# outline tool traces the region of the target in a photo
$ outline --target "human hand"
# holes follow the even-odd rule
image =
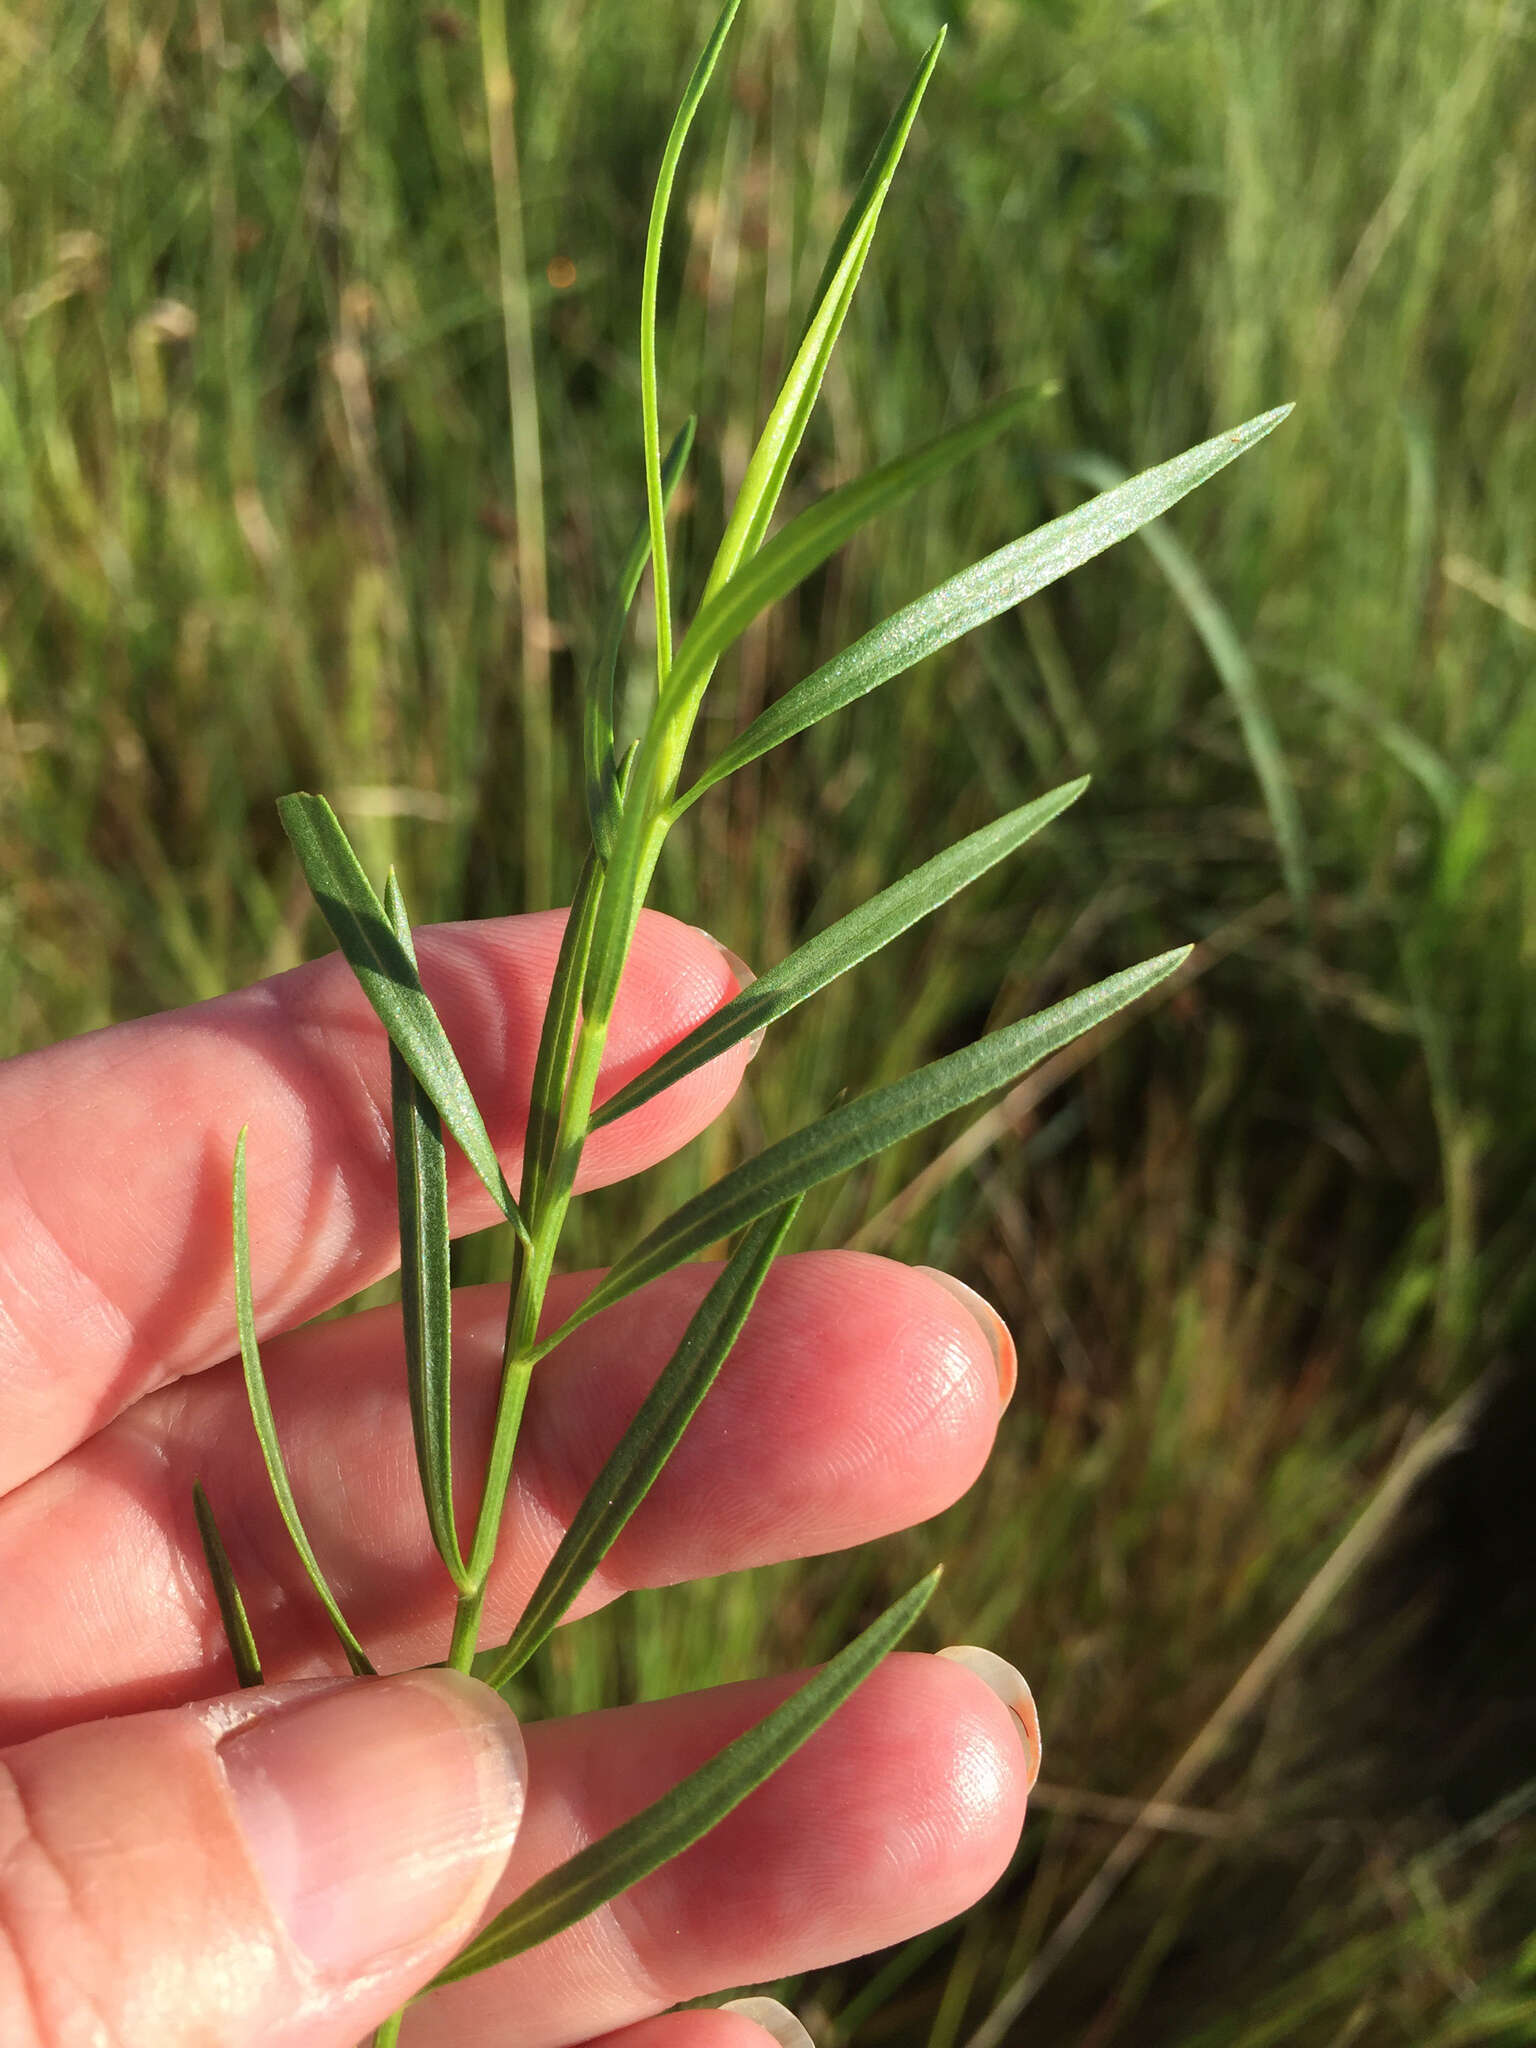
[[[397,1262],[385,1039],[343,962],[333,957],[208,1004],[65,1043],[0,1066],[0,1926],[0,2038],[11,2048],[343,2047],[399,2005],[451,1957],[486,1913],[663,1792],[802,1682],[781,1677],[519,1729],[495,1693],[452,1672],[352,1681],[290,1552],[257,1453],[234,1349],[228,1183],[236,1130],[247,1122],[256,1309],[278,1425],[311,1535],[347,1612],[382,1670],[402,1671],[441,1656],[453,1607],[417,1490],[398,1317],[389,1311],[296,1329]],[[555,1941],[429,1999],[407,2020],[407,2045],[613,2041],[627,2048],[761,2048],[742,2014],[663,2009],[725,1985],[764,1981],[898,1941],[963,1909],[996,1879],[1012,1853],[1039,1750],[977,1673],[952,1660],[891,1657],[797,1756],[696,1847]],[[576,1613],[623,1592],[858,1543],[935,1514],[977,1476],[1013,1380],[1012,1344],[990,1309],[935,1275],[858,1255],[812,1253],[779,1261],[720,1380]],[[583,1492],[669,1355],[710,1275],[680,1269],[582,1328],[535,1373],[488,1611],[486,1641],[504,1639]],[[512,1177],[562,919],[549,915],[419,932],[420,966]],[[708,937],[648,912],[641,922],[608,1041],[606,1095],[732,993],[733,971]],[[639,1172],[697,1134],[731,1097],[747,1055],[739,1048],[591,1138],[582,1186]],[[506,1293],[486,1287],[456,1297],[456,1432],[466,1486],[484,1462]],[[213,1498],[274,1684],[237,1693],[190,1508],[195,1477]],[[489,1200],[454,1158],[454,1231],[493,1221]],[[592,1276],[553,1284],[550,1323],[564,1317]]]

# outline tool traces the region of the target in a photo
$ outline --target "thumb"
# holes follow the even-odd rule
[[[414,1993],[468,1938],[501,1872],[521,1819],[527,1770],[519,1727],[497,1693],[455,1672],[436,1670],[391,1678],[274,1686],[206,1704],[67,1728],[0,1753],[0,2039],[10,2048],[60,2048],[86,2039],[119,2048],[181,2048],[216,2040],[226,2048],[345,2048]]]

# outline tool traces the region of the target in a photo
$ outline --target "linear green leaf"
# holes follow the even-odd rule
[[[260,1686],[264,1681],[259,1655],[244,1603],[210,1504],[200,1481],[193,1481],[193,1505],[202,1547],[215,1592],[225,1637],[234,1661],[241,1688]]]
[[[971,566],[892,615],[764,709],[673,807],[676,815],[707,789],[789,737],[862,696],[1139,530],[1272,431],[1293,410],[1288,404],[1260,416],[1108,491]]]
[[[705,587],[705,603],[760,545],[803,435],[877,227],[879,215],[946,36],[942,28],[926,53],[901,104],[890,123],[859,195],[862,205],[840,233],[835,258],[819,289],[815,310],[751,458]]]
[[[674,688],[681,693],[710,671],[719,657],[763,611],[802,582],[857,531],[1016,425],[1039,401],[1038,392],[1022,390],[995,401],[950,430],[830,492],[804,510],[742,563],[702,606],[686,636],[674,673]]]
[[[1089,784],[1086,777],[1055,790],[970,835],[881,892],[799,948],[712,1014],[595,1112],[591,1125],[595,1129],[626,1113],[746,1037],[760,1031],[881,948],[1015,850],[1078,799]]]
[[[657,633],[658,678],[664,685],[671,665],[670,580],[665,533],[665,509],[659,433],[659,392],[656,356],[657,304],[661,252],[670,197],[684,142],[739,5],[739,0],[726,0],[709,39],[694,68],[668,136],[652,200],[642,274],[640,365],[644,456]]]
[[[1255,668],[1230,618],[1184,545],[1160,521],[1146,524],[1138,534],[1163,573],[1204,644],[1236,714],[1252,767],[1268,810],[1287,890],[1300,919],[1308,916],[1313,884],[1304,825],[1277,731]],[[1063,458],[1057,466],[1065,473],[1099,490],[1118,486],[1125,473],[1109,459],[1090,453]]]
[[[537,1222],[544,1188],[556,1158],[562,1109],[571,1055],[581,1016],[581,997],[602,890],[604,870],[594,849],[584,862],[565,927],[543,1022],[531,1090],[520,1205],[527,1216]]]
[[[546,1355],[590,1317],[796,1195],[872,1157],[941,1118],[1006,1085],[1164,980],[1189,955],[1187,946],[1132,967],[1036,1015],[989,1034],[976,1043],[827,1113],[814,1123],[765,1148],[677,1210],[619,1260],[561,1328],[540,1343],[537,1356]]]
[[[526,1230],[461,1067],[411,960],[397,939],[386,912],[326,799],[302,791],[279,798],[278,811],[316,900],[343,953],[384,1027],[501,1211],[526,1241]]]
[[[617,666],[630,607],[651,551],[649,517],[643,518],[625,555],[604,621],[597,656],[584,701],[583,748],[589,821],[594,846],[603,861],[611,859],[617,784],[614,726],[614,694]],[[661,471],[663,511],[668,507],[688,461],[697,425],[691,415],[668,449]]]
[[[809,301],[810,309],[796,345],[796,354],[804,342],[816,309],[822,302],[881,182],[883,167],[900,145],[900,128],[905,112],[904,103],[893,112],[867,164],[860,184],[846,210]]]
[[[438,1113],[396,1047],[390,1043],[391,1090],[401,1262],[401,1306],[409,1398],[418,1471],[429,1524],[438,1552],[458,1590],[467,1591],[469,1582],[456,1528],[451,1447],[451,1271],[446,1152]],[[414,969],[416,964],[409,920],[394,870],[387,877],[385,903],[394,933]]]
[[[798,1196],[754,1225],[745,1235],[693,1316],[674,1354],[584,1498],[505,1648],[476,1659],[475,1673],[494,1687],[505,1683],[536,1652],[596,1570],[657,1478],[731,1351],[801,1202]]]
[[[274,1498],[289,1536],[356,1674],[373,1675],[374,1668],[346,1621],[324,1575],[303,1526],[280,1447],[259,1352],[255,1324],[251,1278],[246,1187],[246,1128],[241,1128],[235,1152],[232,1199],[234,1272],[238,1336],[248,1404]]]
[[[941,1573],[933,1571],[841,1651],[789,1699],[648,1808],[544,1876],[494,1918],[434,1980],[432,1988],[464,1979],[550,1939],[691,1846],[791,1757],[863,1681],[908,1630],[930,1598]]]

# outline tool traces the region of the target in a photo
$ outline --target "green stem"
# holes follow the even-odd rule
[[[512,1471],[513,1458],[534,1362],[532,1355],[546,1289],[568,1202],[553,1188],[549,1200],[534,1224],[532,1249],[521,1259],[511,1294],[491,1454],[468,1563],[471,1588],[459,1598],[448,1660],[451,1667],[469,1671],[477,1645],[480,1620]]]
[[[405,2013],[403,2008],[394,2013],[374,2031],[372,2048],[394,2048],[398,2041]]]
[[[510,1301],[499,1397],[487,1474],[468,1564],[471,1587],[458,1601],[448,1661],[453,1668],[469,1671],[476,1650],[484,1601],[512,1471],[514,1454],[533,1366],[544,1347],[538,1346],[538,1328],[548,1284],[590,1124],[591,1110],[619,977],[617,970],[599,984],[578,1035],[565,1096],[555,1159],[541,1190],[538,1214],[527,1218],[533,1245],[521,1258]],[[642,830],[629,898],[614,910],[617,891],[605,886],[594,935],[592,967],[599,969],[598,943],[607,924],[609,944],[618,950],[620,970],[665,832],[665,819],[653,816]]]
[[[519,1258],[509,1304],[498,1405],[485,1483],[468,1560],[469,1589],[459,1596],[447,1662],[467,1672],[473,1662],[532,1369],[549,1346],[538,1343],[538,1328],[548,1284],[586,1139],[608,1030],[625,961],[670,820],[670,806],[698,703],[662,697],[631,770],[614,843],[584,942],[570,956],[570,972],[582,960],[584,1010],[562,1095],[554,1154],[525,1219],[530,1242]],[[555,1030],[553,994],[548,1028]]]

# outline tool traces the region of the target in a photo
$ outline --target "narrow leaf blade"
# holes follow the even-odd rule
[[[603,1560],[657,1478],[728,1357],[801,1203],[798,1197],[762,1219],[748,1231],[699,1306],[672,1357],[583,1500],[504,1649],[476,1659],[475,1674],[494,1686],[502,1685],[534,1655]]]
[[[401,1306],[409,1398],[419,1479],[434,1544],[458,1590],[467,1591],[470,1584],[456,1528],[451,1447],[451,1267],[446,1153],[438,1113],[396,1047],[390,1043],[391,1090],[401,1262]],[[386,909],[397,939],[414,968],[415,960],[409,920],[398,883],[392,870],[386,884]]]
[[[1039,402],[1036,392],[1017,392],[998,400],[947,432],[832,491],[808,507],[746,559],[701,608],[680,651],[674,686],[682,691],[695,676],[708,672],[725,649],[734,643],[763,611],[800,584],[854,534],[1017,424]]]
[[[521,1205],[527,1216],[537,1221],[548,1176],[555,1163],[567,1077],[581,1014],[581,998],[602,892],[604,870],[594,850],[584,864],[567,919],[543,1022],[530,1096]]]
[[[657,308],[661,251],[671,193],[682,148],[741,1],[725,0],[709,39],[694,68],[667,138],[652,200],[643,263],[641,304],[640,373],[648,524],[652,554],[659,680],[664,684],[671,665],[670,579],[664,519],[664,484],[660,454],[659,389],[656,354]]]
[[[1089,785],[1086,777],[1055,790],[974,833],[875,896],[799,948],[716,1011],[601,1107],[591,1120],[594,1129],[614,1120],[753,1033],[760,1031],[874,953],[1019,847],[1068,807]]]
[[[264,1682],[260,1658],[241,1594],[210,1503],[200,1481],[193,1481],[194,1511],[203,1552],[214,1588],[226,1641],[233,1657],[241,1688],[260,1686]]]
[[[584,701],[583,748],[588,814],[594,847],[604,863],[611,858],[617,789],[614,719],[615,680],[627,617],[652,547],[648,516],[639,525],[624,558],[604,622],[598,652]],[[697,425],[691,415],[662,460],[661,477],[663,512],[669,506],[690,455]]]
[[[242,1128],[236,1146],[232,1194],[234,1271],[238,1336],[248,1403],[271,1488],[288,1534],[354,1671],[357,1675],[374,1675],[374,1668],[346,1621],[324,1575],[303,1526],[280,1447],[257,1342],[252,1291],[246,1189],[246,1130]]]
[[[1191,949],[1185,946],[1132,967],[1042,1012],[1000,1030],[897,1081],[832,1110],[812,1124],[771,1145],[676,1210],[618,1262],[561,1328],[542,1342],[537,1355],[544,1356],[592,1316],[784,1202],[841,1173],[981,1097],[1012,1084],[1020,1075],[1155,987],[1180,965]]]
[[[548,1874],[495,1917],[433,1981],[434,1988],[466,1978],[550,1939],[691,1846],[794,1754],[871,1672],[912,1625],[931,1596],[940,1575],[937,1569],[899,1600],[783,1704],[652,1805]]]
[[[803,435],[872,242],[882,207],[946,36],[942,28],[921,62],[904,99],[888,127],[861,192],[857,216],[839,237],[835,264],[826,275],[804,337],[753,452],[706,585],[706,602],[759,546]]]
[[[1038,591],[1149,523],[1272,431],[1293,410],[1288,404],[1268,412],[1108,491],[971,566],[892,615],[770,705],[733,741],[673,809],[679,812],[709,788],[786,739],[850,703]]]
[[[526,1241],[526,1230],[463,1072],[416,971],[331,808],[323,797],[297,792],[278,800],[280,816],[318,905],[349,964],[389,1036],[496,1203]]]

